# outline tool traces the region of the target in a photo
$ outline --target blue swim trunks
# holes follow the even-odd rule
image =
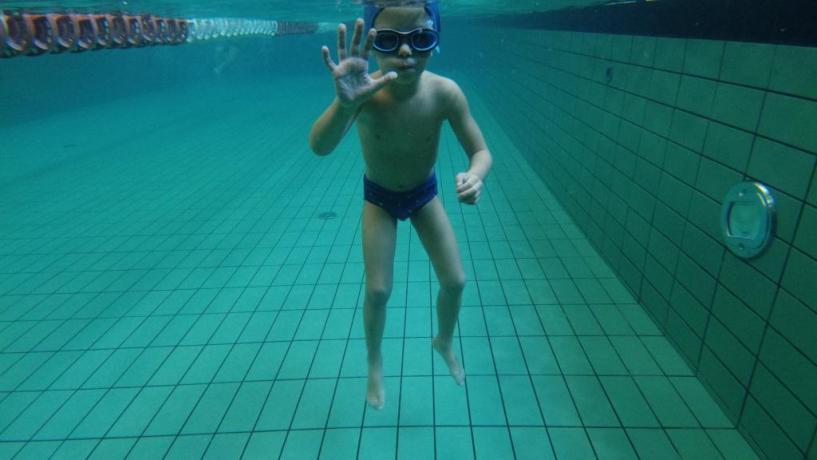
[[[432,172],[432,174],[422,183],[413,189],[405,191],[396,191],[385,188],[370,180],[364,174],[364,199],[369,202],[380,207],[385,210],[394,217],[401,220],[405,220],[430,201],[437,195],[437,185],[436,174]]]

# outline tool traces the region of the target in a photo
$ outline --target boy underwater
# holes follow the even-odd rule
[[[440,19],[437,3],[390,6],[364,5],[366,36],[362,47],[364,20],[357,18],[348,55],[346,48],[346,26],[338,26],[338,63],[333,62],[328,47],[322,46],[322,55],[335,81],[336,98],[314,123],[309,136],[309,146],[317,155],[326,155],[333,151],[356,119],[365,163],[362,238],[365,271],[364,324],[368,356],[367,402],[375,409],[382,409],[385,402],[383,383],[381,345],[385,322],[386,304],[392,289],[397,220],[410,220],[431,261],[440,285],[437,300],[438,335],[432,339],[432,347],[442,356],[457,384],[464,385],[465,375],[452,346],[465,280],[465,273],[453,228],[437,194],[437,181],[434,169],[442,125],[447,120],[470,160],[469,170],[456,174],[455,181],[459,202],[474,205],[478,201],[493,160],[480,130],[470,113],[466,97],[454,81],[424,70],[439,41]],[[380,70],[369,75],[368,57],[373,48]]]

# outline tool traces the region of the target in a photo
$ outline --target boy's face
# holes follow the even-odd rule
[[[390,71],[395,71],[399,77],[393,83],[404,84],[414,83],[420,76],[425,68],[432,52],[418,52],[412,49],[407,42],[402,42],[395,54],[388,54],[375,51],[376,59],[380,68],[384,74]],[[423,7],[388,7],[379,13],[374,24],[375,29],[390,29],[402,32],[408,32],[420,28],[433,28],[433,23]]]

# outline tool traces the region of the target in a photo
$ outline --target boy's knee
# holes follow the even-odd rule
[[[465,286],[466,281],[466,277],[464,273],[461,273],[453,276],[449,276],[444,279],[440,279],[440,287],[445,290],[449,292],[456,293],[462,292]]]
[[[365,295],[366,295],[366,299],[370,304],[379,305],[385,305],[389,298],[391,293],[391,287],[383,285],[371,286],[367,285]]]

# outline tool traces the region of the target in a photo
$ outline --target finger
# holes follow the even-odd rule
[[[467,181],[467,174],[463,173],[461,173],[457,175],[456,180],[456,187],[458,192],[463,188]]]
[[[478,190],[474,188],[472,188],[459,194],[460,198],[465,200],[469,200],[476,196],[478,194]]]
[[[474,195],[476,196],[472,196],[464,198],[465,199],[461,200],[467,204],[471,204],[472,205],[476,203],[479,199],[479,195]]]
[[[474,205],[478,199],[476,198],[470,197],[472,198],[465,198],[460,200],[462,203],[470,205]]]
[[[476,185],[475,184],[470,178],[467,178],[461,183],[457,186],[457,190],[458,192],[462,192],[472,188]]]
[[[321,49],[322,54],[326,65],[329,69],[330,71],[334,72],[336,67],[336,66],[332,60],[330,54],[329,48],[327,46],[323,46]]]
[[[352,39],[351,48],[351,56],[360,56],[360,50],[359,48],[362,36],[363,23],[362,19],[358,18],[355,23],[354,28]]]
[[[474,184],[476,182],[477,178],[476,176],[469,173],[461,173],[461,175],[457,177],[461,178],[460,185],[470,184]]]
[[[346,51],[345,47],[346,37],[346,28],[345,24],[340,24],[338,27],[338,56],[339,62],[346,59]]]
[[[368,60],[370,52],[373,47],[373,42],[376,35],[376,30],[373,28],[369,30],[363,49],[361,53],[361,59]]]

